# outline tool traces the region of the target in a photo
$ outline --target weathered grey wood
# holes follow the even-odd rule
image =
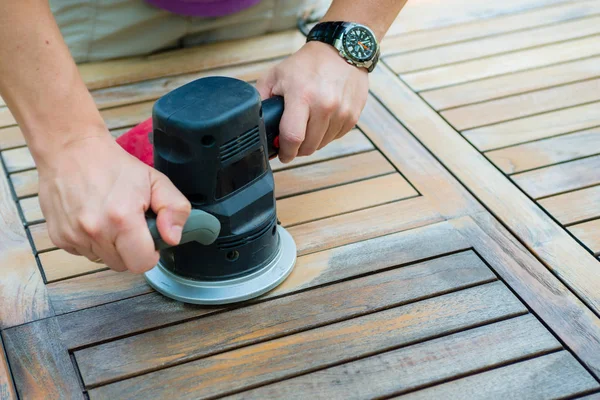
[[[600,183],[600,156],[595,156],[587,158],[547,167],[536,170],[513,175],[512,179],[517,184],[526,192],[535,199],[595,185]]]
[[[60,339],[60,330],[55,318],[48,318],[5,330],[3,335],[9,360],[15,381],[16,388],[21,399],[83,399],[82,391],[76,372],[64,343]]]
[[[91,390],[89,395],[95,399],[102,399],[143,397],[149,399],[164,398],[167,394],[176,392],[180,398],[200,398],[225,394],[252,386],[286,378],[305,372],[381,352],[436,336],[457,331],[481,324],[526,313],[526,309],[501,282],[496,282],[429,299],[289,336],[183,364]]]
[[[587,248],[597,256],[600,255],[600,219],[596,219],[591,221],[571,226],[569,229],[578,239],[582,241]]]
[[[6,354],[4,350],[3,341],[0,335],[0,400],[17,400],[17,395],[14,386],[11,372],[6,358]]]
[[[526,361],[443,384],[402,396],[402,400],[430,399],[434,398],[455,399],[483,399],[487,400],[496,399],[538,399],[561,398],[574,395],[598,388],[598,384],[585,370],[569,352],[562,351]]]
[[[532,314],[522,316],[428,341],[357,361],[286,380],[228,397],[226,399],[329,399],[333,398],[360,399],[389,396],[494,367],[505,363],[559,349],[561,345]]]
[[[539,200],[539,204],[543,207],[563,224],[568,226],[569,225],[589,219],[600,216],[600,185],[571,192]]]
[[[467,249],[469,245],[448,223],[444,222],[404,232],[400,232],[299,257],[292,273],[283,284],[260,298],[265,299],[276,297],[317,286],[333,283],[345,279],[457,251]],[[170,300],[155,293],[112,303],[57,317],[63,333],[63,339],[71,349],[130,334],[162,326],[216,311],[216,308],[187,305]]]
[[[369,313],[478,284],[495,280],[495,276],[473,252],[465,252],[341,283],[219,314],[88,348],[74,352],[86,387],[102,385],[110,381],[189,361],[212,354],[268,340],[345,319],[353,318]]]

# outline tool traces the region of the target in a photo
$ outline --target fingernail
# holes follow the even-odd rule
[[[179,243],[181,239],[182,233],[182,227],[178,225],[173,225],[171,228],[171,236],[173,241],[177,243]]]

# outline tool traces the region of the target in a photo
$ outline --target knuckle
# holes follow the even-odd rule
[[[118,227],[122,227],[127,224],[128,218],[128,214],[126,210],[122,207],[111,207],[107,212],[107,217],[109,221],[113,224]]]
[[[328,95],[324,96],[322,96],[320,103],[320,105],[321,109],[327,113],[332,113],[338,109],[339,107],[339,103],[338,99],[332,96]]]
[[[89,213],[85,213],[77,218],[77,222],[80,228],[83,232],[89,236],[94,238],[99,236],[101,232],[101,222],[99,218],[95,214]]]

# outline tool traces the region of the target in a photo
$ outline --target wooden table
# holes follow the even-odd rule
[[[139,275],[118,274],[57,249],[50,243],[37,198],[37,171],[9,109],[0,105],[0,330],[0,399],[247,398],[482,398],[600,398],[600,180],[600,1],[514,0],[492,3],[482,0],[410,1],[384,42],[382,63],[371,76],[371,95],[356,130],[317,153],[285,165],[274,162],[278,215],[298,243],[298,263],[292,275],[279,287],[255,301],[223,308],[183,305],[153,292]],[[251,81],[304,43],[301,33],[293,31],[151,56],[79,66],[81,72],[115,137],[148,116],[154,100],[175,87],[202,76],[221,74]]]

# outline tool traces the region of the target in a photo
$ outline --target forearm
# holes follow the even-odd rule
[[[55,22],[46,0],[0,1],[0,92],[21,128],[36,161],[43,162],[49,154],[55,153],[70,142],[87,136],[107,134],[104,123],[78,72],[77,68]]]
[[[334,0],[329,9],[321,21],[346,21],[364,24],[373,30],[378,40],[382,39],[405,4],[407,0],[362,0],[358,1],[342,0]]]

